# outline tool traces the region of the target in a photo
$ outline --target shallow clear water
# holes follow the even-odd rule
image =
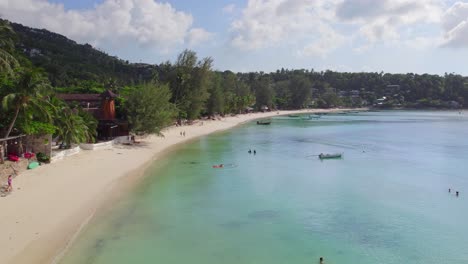
[[[468,139],[468,116],[457,112],[369,112],[343,115],[327,115],[318,120],[303,120],[285,117],[275,117],[271,126],[258,126],[253,122],[227,132],[205,137],[182,147],[154,165],[139,187],[92,222],[78,239],[61,263],[189,263],[194,264],[229,263],[317,263],[320,256],[325,257],[325,263],[391,264],[468,263]],[[320,161],[315,155],[321,153],[343,152],[344,159]],[[213,169],[212,164],[235,164],[221,169]],[[256,149],[257,155],[246,153],[249,148]],[[460,191],[460,198],[453,195],[455,190]]]

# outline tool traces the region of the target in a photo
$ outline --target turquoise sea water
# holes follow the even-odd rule
[[[327,264],[351,263],[368,264],[384,263],[393,264],[468,263],[468,115],[455,112],[368,112],[342,115],[327,115],[318,120],[301,120],[296,118],[276,117],[270,126],[258,126],[253,122],[223,133],[204,137],[180,148],[153,166],[139,187],[109,208],[86,228],[60,263],[66,264],[85,263],[153,263],[172,264],[253,263],[257,264],[294,263],[317,263],[321,255]],[[343,152],[344,159],[320,161],[316,156],[306,156],[322,153]],[[222,169],[213,169],[212,164],[229,164]],[[257,150],[256,155],[246,153],[249,148]],[[457,190],[461,192],[459,198],[453,193]]]

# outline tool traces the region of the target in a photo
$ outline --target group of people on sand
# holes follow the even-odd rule
[[[185,131],[181,131],[180,133],[180,137],[181,136],[185,137],[186,133],[185,135]]]
[[[457,198],[459,195],[459,191],[456,191],[455,194]],[[451,188],[449,188],[448,191],[450,194],[452,192]]]

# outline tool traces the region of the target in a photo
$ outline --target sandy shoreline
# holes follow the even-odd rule
[[[10,195],[0,199],[0,224],[1,228],[0,243],[0,254],[2,263],[51,263],[71,242],[73,238],[94,214],[104,201],[117,192],[125,192],[125,187],[135,182],[144,172],[146,168],[173,146],[212,133],[229,129],[246,122],[256,119],[277,116],[276,111],[267,113],[256,113],[229,117],[214,121],[203,121],[203,126],[199,123],[190,126],[174,127],[167,128],[163,131],[164,137],[148,137],[141,145],[133,146],[116,146],[112,149],[107,150],[85,151],[61,161],[29,171],[23,173],[14,180],[14,192]],[[344,111],[344,109],[329,110],[316,109],[297,111],[281,111],[280,114]],[[181,130],[186,132],[186,137],[180,135]]]

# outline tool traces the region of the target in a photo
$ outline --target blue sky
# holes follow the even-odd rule
[[[302,68],[319,70],[394,72],[438,73],[453,72],[468,75],[468,69],[465,65],[468,57],[468,1],[438,0],[215,0],[194,1],[174,0],[163,1],[145,0],[0,0],[0,16],[10,20],[33,27],[45,28],[64,35],[80,43],[88,43],[108,53],[133,62],[159,63],[167,60],[174,61],[178,53],[187,48],[195,50],[200,57],[211,56],[214,60],[214,68],[221,70],[246,71],[273,71],[280,68]]]

